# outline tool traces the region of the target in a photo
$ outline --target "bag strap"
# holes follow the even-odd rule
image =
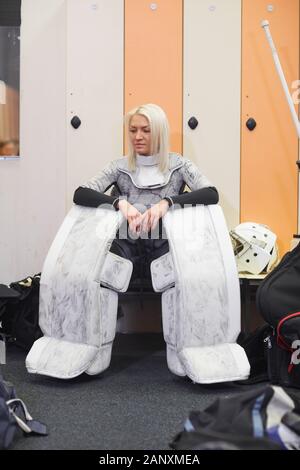
[[[290,352],[293,352],[293,348],[286,342],[281,334],[281,329],[283,324],[288,320],[295,317],[300,316],[300,312],[295,312],[297,313],[290,314],[286,316],[280,320],[277,326],[277,345]]]
[[[22,430],[27,433],[31,433],[32,432],[30,428],[16,413],[11,405],[14,404],[21,405],[25,416],[26,420],[31,420],[33,419],[29,413],[27,408],[25,404],[21,399],[15,398],[7,401],[6,402],[9,408],[10,413],[13,415],[17,423]]]
[[[10,412],[18,425],[25,433],[30,434],[32,433],[42,435],[47,435],[46,426],[39,422],[34,420],[30,414],[25,404],[21,399],[17,398],[12,398],[14,399],[7,400],[6,403],[8,407]],[[18,415],[16,411],[18,406],[21,406],[26,422]]]

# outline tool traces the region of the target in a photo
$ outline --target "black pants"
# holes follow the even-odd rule
[[[151,280],[150,263],[155,259],[161,256],[169,251],[168,239],[143,239],[139,238],[135,240],[130,238],[130,237],[125,239],[114,239],[110,249],[111,252],[132,261],[133,265],[133,271],[129,286],[129,290],[138,278],[142,284],[144,279]]]

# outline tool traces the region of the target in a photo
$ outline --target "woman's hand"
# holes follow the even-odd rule
[[[169,204],[168,204],[167,200],[163,199],[160,202],[154,205],[141,215],[140,224],[141,231],[145,232],[149,232],[151,230],[155,230],[155,229],[160,218],[161,218],[165,215],[169,208]]]
[[[118,207],[119,209],[127,220],[129,225],[129,229],[132,233],[137,234],[139,235],[141,230],[140,229],[140,220],[142,216],[142,215],[134,206],[130,204],[127,200],[123,199],[118,202]]]

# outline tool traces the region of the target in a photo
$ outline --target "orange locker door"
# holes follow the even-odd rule
[[[261,26],[262,20],[267,19],[270,23],[270,28],[290,90],[294,92],[291,83],[298,78],[299,70],[299,0],[277,0],[271,3],[261,0],[243,0],[242,19],[242,100],[241,135],[241,221],[251,221],[266,224],[277,234],[281,257],[289,248],[290,241],[297,228],[297,168],[295,163],[298,158],[298,139],[284,94],[273,60],[271,50]],[[255,129],[251,131],[245,125],[250,117],[254,118],[257,124]]]
[[[171,150],[182,153],[182,23],[183,19],[182,8],[182,0],[158,0],[152,3],[146,0],[125,0],[125,71],[124,78],[125,82],[124,99],[125,113],[135,106],[146,103],[155,103],[162,107],[168,115],[171,131]]]

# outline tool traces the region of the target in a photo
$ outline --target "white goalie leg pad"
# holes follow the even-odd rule
[[[167,234],[175,272],[175,284],[172,303],[174,310],[174,320],[171,319],[170,307],[164,307],[165,324],[173,322],[175,326],[175,345],[174,350],[177,354],[178,363],[189,377],[200,383],[205,383],[222,381],[226,375],[226,381],[246,378],[250,369],[249,364],[240,347],[234,343],[240,330],[240,304],[239,285],[237,269],[226,223],[221,208],[217,206],[198,206],[181,209],[170,210],[163,219]],[[201,353],[201,349],[207,347],[213,348],[222,345],[223,361],[220,354],[211,355],[210,369],[211,373],[208,379],[205,370],[200,367],[201,360],[206,358],[206,352]],[[228,359],[227,375],[222,374],[225,355]],[[232,361],[233,351],[238,360]],[[226,343],[233,344],[232,348]],[[193,353],[200,360],[195,359]]]
[[[168,367],[170,371],[179,376],[185,376],[186,374],[185,370],[182,365],[179,357],[177,352],[176,341],[176,321],[175,314],[176,292],[173,287],[162,294],[162,318],[164,339],[167,345],[167,361]]]
[[[163,292],[168,289],[175,285],[175,276],[174,267],[171,254],[169,252],[152,261],[150,266],[152,282],[152,285],[155,292]]]
[[[100,339],[99,341],[100,345],[94,359],[85,372],[90,375],[95,375],[100,373],[107,369],[110,363],[113,341],[115,337],[117,320],[118,298],[118,294],[110,289],[101,288],[102,302],[103,307],[99,313],[99,319],[100,323],[99,327]]]
[[[225,343],[212,346],[185,348],[178,354],[186,374],[196,383],[216,383],[247,379],[250,372],[250,367],[247,356],[243,348],[239,345],[235,343]]]
[[[71,379],[83,373],[90,365],[99,349],[94,346],[81,343],[72,343],[72,342],[47,336],[45,336],[35,341],[26,358],[26,367],[29,373],[44,375],[62,379]]]
[[[133,269],[133,265],[131,261],[115,254],[111,252],[109,252],[106,257],[104,263],[101,273],[99,281],[102,285],[107,287],[115,291],[120,292],[126,292],[128,288],[132,273]]]
[[[87,368],[85,372],[90,375],[95,375],[101,373],[109,366],[111,358],[112,346],[116,331],[118,303],[118,296],[117,292],[126,292],[129,284],[133,269],[133,265],[131,261],[109,252],[106,257],[100,276],[100,283],[112,289],[116,292],[113,292],[111,290],[102,288],[101,290],[106,298],[103,304],[107,307],[101,309],[101,316],[100,321],[101,325],[100,330],[100,348],[91,365]]]
[[[176,350],[176,336],[175,313],[175,289],[170,287],[175,286],[175,273],[171,254],[169,252],[151,262],[150,268],[153,288],[155,292],[162,292],[162,296],[161,300],[162,304],[162,318],[164,338],[167,345],[167,360],[168,368],[175,374],[181,376],[185,376],[186,374],[182,366]]]
[[[26,359],[26,366],[29,372],[42,374],[60,378],[71,378],[87,370],[93,363],[103,345],[104,319],[108,317],[108,307],[115,310],[112,316],[115,322],[117,307],[117,293],[100,287],[99,281],[109,245],[122,221],[122,215],[118,212],[101,208],[96,209],[74,206],[66,217],[51,246],[43,267],[40,285],[40,297],[39,316],[41,328],[45,336],[34,343]],[[106,359],[103,363],[108,364]],[[108,346],[105,353],[107,355]]]

